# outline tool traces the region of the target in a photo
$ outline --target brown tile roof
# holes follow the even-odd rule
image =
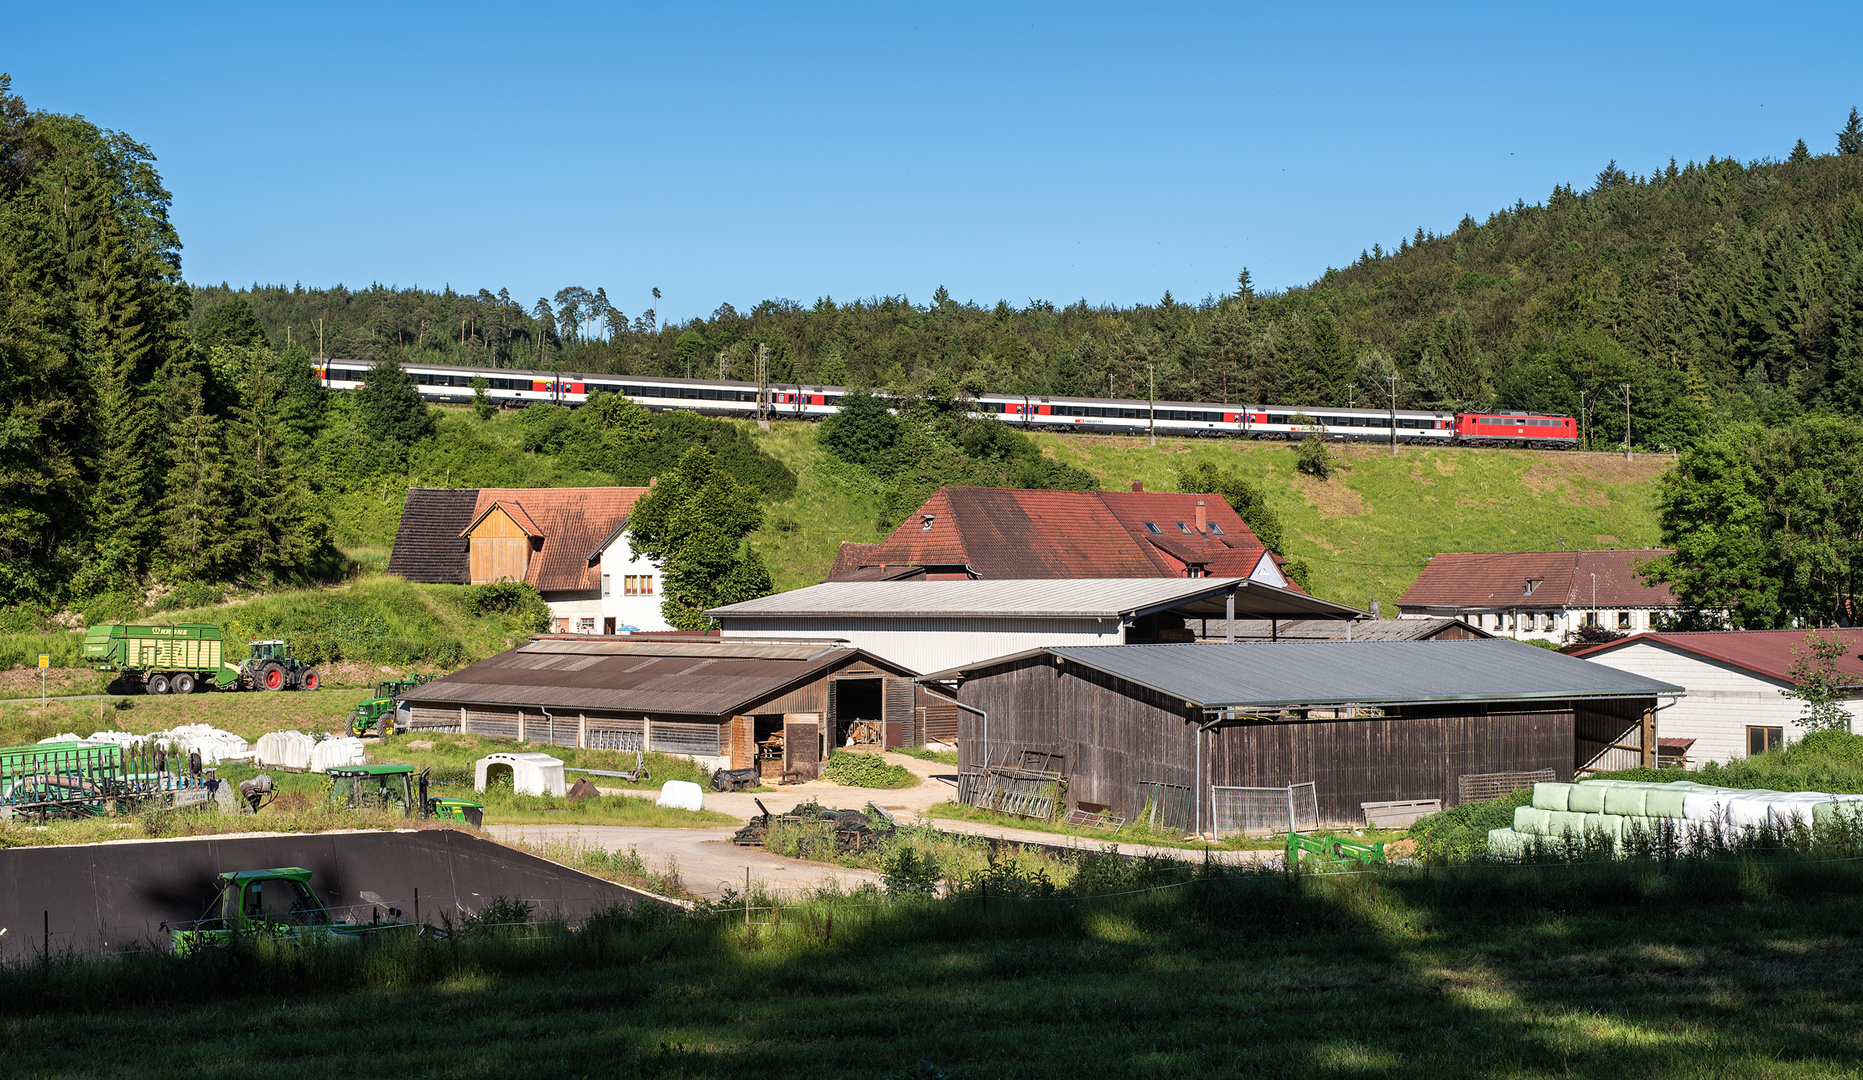
[[[1571,655],[1611,662],[1604,655],[1638,643],[1650,643],[1717,661],[1783,682],[1796,682],[1789,672],[1801,654],[1808,652],[1805,639],[1809,635],[1841,641],[1846,645],[1845,653],[1834,661],[1836,667],[1853,681],[1850,685],[1863,686],[1863,630],[1850,629],[1798,630],[1779,630],[1703,632],[1654,632],[1635,635],[1612,642],[1573,651]]]
[[[599,589],[599,567],[590,565],[591,556],[624,524],[635,502],[650,489],[643,487],[585,488],[479,489],[474,519],[501,503],[509,510],[515,504],[523,516],[512,516],[544,538],[530,559],[526,578],[542,592]]]
[[[1182,577],[1192,564],[1210,576],[1249,576],[1266,549],[1223,499],[1215,494],[1031,490],[952,487],[938,490],[880,545],[845,545],[828,580],[852,580],[855,572],[879,566],[965,567],[982,578],[1007,579]],[[1196,529],[1196,503],[1203,502],[1207,522],[1222,531]],[[1154,523],[1160,531],[1154,534],[1144,523]]]
[[[1676,601],[1666,584],[1645,585],[1634,567],[1668,553],[1667,549],[1635,550],[1497,553],[1445,553],[1435,556],[1399,601],[1401,607],[1473,607],[1554,606],[1583,609],[1593,606],[1593,574],[1596,580],[1596,607],[1648,607],[1675,606]],[[1525,588],[1530,579],[1537,582],[1530,597]]]
[[[466,583],[469,571],[467,543],[460,536],[461,532],[475,517],[477,489],[446,489],[412,488],[408,491],[387,571],[410,581],[430,583]]]
[[[722,718],[765,703],[799,683],[807,682],[859,660],[904,677],[913,673],[854,649],[821,642],[783,644],[690,640],[552,637],[534,640],[408,692],[408,701],[424,705],[499,705]]]
[[[476,489],[410,489],[388,570],[411,581],[464,584],[469,580],[469,553],[465,533],[497,505],[541,543],[530,559],[526,578],[543,592],[599,589],[599,568],[590,566],[590,559],[621,532],[635,502],[648,488],[599,487],[593,488]]]

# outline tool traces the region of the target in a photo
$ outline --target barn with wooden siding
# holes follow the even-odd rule
[[[1163,799],[1183,809],[1170,823],[1199,832],[1214,831],[1216,798],[1225,791],[1313,784],[1322,824],[1363,824],[1366,803],[1435,799],[1445,807],[1457,803],[1470,778],[1537,773],[1564,781],[1586,771],[1654,763],[1658,701],[1682,688],[1512,641],[1495,639],[1430,641],[1300,641],[1269,643],[1066,646],[1038,649],[924,676],[924,683],[951,692],[959,708],[960,771],[973,778],[1031,760],[1064,775],[1069,808],[1105,809],[1130,820]]]
[[[572,636],[539,638],[407,692],[411,731],[460,732],[570,747],[649,750],[698,758],[718,767],[769,767],[774,747],[785,770],[812,774],[830,747],[845,745],[857,728],[881,734],[886,745],[912,745],[923,741],[913,672],[841,643],[806,641],[637,640]]]

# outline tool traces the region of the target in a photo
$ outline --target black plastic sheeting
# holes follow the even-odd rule
[[[161,840],[0,850],[0,960],[17,962],[45,955],[48,924],[50,955],[167,947],[161,924],[198,920],[216,900],[221,872],[296,866],[313,871],[312,885],[336,918],[366,921],[397,906],[407,922],[415,920],[418,889],[420,921],[438,926],[444,911],[456,920],[500,896],[531,901],[540,913],[559,913],[572,920],[615,904],[667,903],[662,899],[460,831],[438,829]]]

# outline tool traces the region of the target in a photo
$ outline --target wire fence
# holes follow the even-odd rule
[[[1283,787],[1257,787],[1213,786],[1211,790],[1213,830],[1216,836],[1257,835],[1278,832],[1296,832],[1320,828],[1316,786],[1311,781]]]

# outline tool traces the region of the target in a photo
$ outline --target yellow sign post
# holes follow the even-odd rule
[[[45,681],[46,671],[50,665],[50,654],[38,654],[38,664],[41,674],[41,704],[43,713],[46,702],[46,690]]]

